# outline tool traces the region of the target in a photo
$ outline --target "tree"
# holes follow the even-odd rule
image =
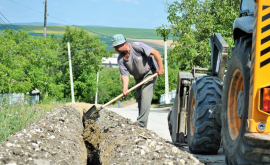
[[[46,96],[49,95],[58,99],[62,99],[62,89],[61,84],[57,84],[57,77],[59,80],[60,74],[59,65],[60,63],[57,58],[59,45],[59,40],[52,37],[48,37],[47,39],[40,37],[35,38],[29,35],[27,30],[19,30],[17,33],[12,30],[5,30],[0,38],[0,75],[1,79],[0,90],[1,93],[24,93],[29,92],[37,88]]]
[[[65,98],[70,97],[70,78],[68,56],[67,44],[68,40],[70,43],[72,62],[72,66],[74,86],[74,92],[75,98],[79,101],[90,102],[94,102],[94,98],[96,90],[96,73],[100,70],[100,66],[102,62],[102,57],[108,57],[109,55],[108,51],[106,50],[106,46],[104,42],[101,42],[97,36],[89,36],[88,32],[82,29],[77,29],[79,28],[72,29],[69,27],[67,27],[63,37],[62,44],[62,49],[63,51],[61,57],[60,55],[60,60],[62,64],[61,70],[63,71],[62,83],[66,85],[64,86],[65,90]]]
[[[209,40],[211,33],[221,33],[221,34],[230,47],[233,45],[233,34],[232,27],[234,20],[239,16],[239,10],[240,0],[198,0],[181,0],[180,2],[176,1],[170,4],[166,4],[168,15],[168,20],[171,25],[163,25],[157,28],[157,34],[162,36],[166,36],[164,29],[170,28],[171,29],[170,33],[174,38],[173,46],[175,46],[168,54],[168,63],[177,65],[180,70],[190,70],[193,65],[201,67],[210,67],[211,55]]]

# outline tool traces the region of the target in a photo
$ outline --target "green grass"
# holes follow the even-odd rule
[[[155,29],[146,29],[130,28],[126,28],[108,27],[101,27],[87,26],[83,26],[84,29],[91,32],[98,34],[99,36],[106,37],[111,37],[115,34],[119,34],[119,33],[123,34],[126,38],[143,39],[163,39],[159,36],[157,36],[156,31]]]
[[[39,120],[45,113],[50,111],[56,107],[60,105],[61,104],[41,104],[43,103],[37,104],[33,104],[31,105],[23,103],[30,100],[26,96],[25,101],[22,97],[17,103],[11,104],[7,104],[2,102],[0,105],[0,142],[4,141],[12,134],[21,130],[35,122]]]
[[[67,26],[59,25],[47,25],[46,31],[47,33],[48,34],[62,35],[61,36],[64,34],[66,27]],[[43,34],[44,32],[44,26],[42,25],[18,25],[22,28],[29,29],[30,32],[33,33]],[[89,31],[89,35],[97,35],[97,34],[90,32]],[[72,30],[73,29],[77,27],[74,26],[70,26]],[[78,27],[76,28],[81,28],[79,27]],[[40,36],[39,34],[38,36]]]

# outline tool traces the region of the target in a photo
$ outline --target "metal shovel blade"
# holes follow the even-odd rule
[[[99,118],[99,113],[98,112],[103,108],[101,107],[97,108],[96,105],[94,105],[84,114],[83,118],[85,122],[86,120],[91,119],[95,119]]]

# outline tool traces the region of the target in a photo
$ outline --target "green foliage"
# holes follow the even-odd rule
[[[161,35],[164,41],[167,41],[169,37],[170,31],[169,27],[166,25],[162,25],[161,27],[157,27],[156,31],[157,33],[157,34]]]
[[[77,99],[76,101],[94,102],[94,98],[96,90],[96,73],[100,70],[100,66],[102,62],[102,57],[107,57],[110,55],[106,49],[106,45],[102,42],[101,43],[97,36],[89,36],[86,30],[74,28],[73,30],[69,27],[67,27],[63,38],[61,46],[63,51],[61,57],[60,55],[60,60],[62,63],[61,69],[63,74],[62,84],[64,84],[65,98],[70,97],[70,77],[68,57],[67,42],[70,41],[70,46],[72,62],[72,66],[74,87],[74,94]]]
[[[12,30],[5,30],[0,38],[0,70],[1,82],[0,92],[3,93],[25,93],[33,90],[37,88],[43,93],[50,95],[57,93],[58,98],[61,98],[62,89],[61,84],[55,84],[57,78],[60,79],[61,74],[59,70],[58,70],[60,63],[57,58],[59,45],[59,41],[56,39],[50,37],[46,39],[41,37],[36,39],[31,36],[24,30],[20,30],[16,33]]]
[[[43,96],[43,100],[48,100],[52,99],[56,100],[60,100],[64,98],[70,98],[70,80],[68,56],[67,43],[70,40],[72,60],[74,86],[76,101],[93,102],[93,97],[96,90],[96,74],[99,69],[100,71],[101,59],[103,57],[107,57],[109,54],[104,43],[100,42],[99,38],[95,36],[89,36],[88,32],[82,29],[72,29],[67,26],[63,39],[55,38],[54,35],[47,37],[48,38],[30,36],[26,30],[18,30],[18,32],[14,32],[13,30],[5,30],[0,37],[0,93],[26,93],[35,89],[36,88],[40,90]]]
[[[176,1],[170,4],[167,4],[167,12],[169,13],[168,20],[171,25],[169,26],[171,30],[170,34],[174,36],[174,41],[173,45],[175,46],[168,54],[168,63],[177,65],[180,70],[190,70],[193,65],[201,67],[210,67],[211,55],[211,51],[209,42],[209,38],[212,33],[221,33],[221,34],[230,47],[233,45],[233,40],[232,38],[233,34],[232,27],[234,20],[239,16],[239,10],[240,0],[228,0],[224,1],[216,0],[206,0],[202,1],[192,0],[184,0],[180,1]],[[157,34],[163,36],[164,36],[164,29],[169,27],[167,25],[163,25],[157,28]]]
[[[119,68],[105,68],[101,70],[99,74],[98,93],[98,103],[100,104],[104,104],[111,100],[122,93],[122,84],[120,75]],[[130,77],[129,80],[129,88],[135,86],[135,81],[133,77]],[[129,94],[125,99],[135,98],[136,94],[135,90],[130,93]]]

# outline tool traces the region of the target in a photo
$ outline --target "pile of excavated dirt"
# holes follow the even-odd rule
[[[163,139],[153,132],[145,128],[130,125],[131,121],[113,112],[109,111],[105,109],[99,112],[100,116],[96,121],[92,120],[87,120],[85,123],[85,130],[83,135],[87,145],[94,146],[91,148],[95,148],[95,151],[90,154],[96,158],[88,159],[88,163],[92,164],[99,163],[106,165],[111,164],[169,164],[167,165],[177,164],[181,165],[188,164],[197,164],[203,164],[192,155],[186,152],[182,151],[178,148],[173,145],[168,143]],[[96,133],[96,136],[93,136],[93,133]],[[99,155],[96,154],[99,149]]]
[[[100,116],[97,120],[88,120],[82,123],[82,114],[92,106],[89,104],[79,103],[75,105],[69,104],[61,106],[46,114],[42,119],[28,127],[12,135],[5,141],[0,144],[0,165],[5,164],[11,165],[28,164],[44,165],[55,164],[105,164],[103,165],[112,164],[180,164],[202,164],[192,155],[179,149],[173,145],[168,143],[163,139],[153,132],[144,128],[131,126],[131,121],[115,113],[105,109],[99,112]]]
[[[22,130],[12,135],[5,141],[0,144],[0,165],[7,164],[11,165],[30,164],[40,165],[61,164],[86,164],[87,152],[83,139],[82,135],[83,131],[83,126],[81,116],[79,112],[77,112],[75,108],[71,106],[65,105],[66,106],[61,106],[48,113],[41,119],[37,122]]]

